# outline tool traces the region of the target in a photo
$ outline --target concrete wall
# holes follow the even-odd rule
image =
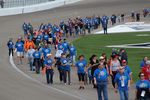
[[[30,6],[19,7],[9,8],[0,9],[0,16],[4,16],[13,15],[27,13],[35,12],[45,10],[54,8],[65,5],[73,3],[80,1],[82,0],[56,0],[54,1],[48,2],[46,3],[38,4]]]

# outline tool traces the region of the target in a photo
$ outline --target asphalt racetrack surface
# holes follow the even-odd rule
[[[97,96],[96,91],[91,88],[85,90],[78,93],[78,90],[70,87],[69,89],[68,87],[60,88],[59,86],[55,86],[60,90],[50,88],[46,86],[34,81],[30,79],[29,79],[16,71],[9,62],[8,52],[7,49],[6,45],[7,41],[10,37],[15,38],[20,34],[24,34],[22,32],[22,26],[23,22],[30,22],[35,26],[39,26],[41,22],[46,23],[50,22],[53,23],[58,23],[58,21],[66,19],[70,17],[85,16],[89,16],[93,15],[93,14],[102,16],[103,14],[110,15],[114,13],[116,14],[131,12],[132,10],[137,11],[150,6],[150,0],[84,0],[82,1],[74,4],[56,8],[55,9],[38,12],[29,14],[24,14],[5,17],[0,17],[0,100],[85,100],[97,100]],[[109,94],[110,100],[118,100],[118,95],[114,94],[114,93],[110,86],[110,96]],[[131,92],[130,100],[134,100],[134,91]],[[78,94],[83,94],[79,97]],[[77,93],[77,96],[73,96],[76,95]],[[75,90],[75,95],[74,93]]]

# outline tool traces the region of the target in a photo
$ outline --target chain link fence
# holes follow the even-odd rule
[[[43,3],[52,1],[56,1],[54,0],[0,0],[0,8],[7,8],[18,7],[31,5]]]

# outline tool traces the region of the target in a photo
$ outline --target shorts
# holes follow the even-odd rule
[[[84,81],[85,80],[84,76],[86,75],[83,73],[78,73],[78,77],[79,81]]]
[[[23,52],[17,52],[17,56],[19,57],[23,57]]]

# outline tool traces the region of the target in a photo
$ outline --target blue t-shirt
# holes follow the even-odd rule
[[[69,50],[70,52],[71,57],[72,56],[76,55],[76,48],[74,46],[70,46]]]
[[[49,55],[51,53],[51,49],[49,48],[44,48],[43,47],[42,52],[44,56],[45,59],[48,53]]]
[[[109,18],[107,16],[103,16],[101,20],[102,26],[103,28],[107,28]]]
[[[15,46],[15,47],[17,50],[17,52],[23,52],[24,50],[24,44],[21,42],[17,42]]]
[[[125,73],[128,73],[130,75],[132,73],[130,67],[129,66],[125,66]]]
[[[88,70],[88,77],[92,77],[91,71],[91,67],[89,67]]]
[[[41,41],[42,39],[42,35],[38,35],[36,39],[36,41]]]
[[[115,77],[115,78],[114,82],[117,83],[119,91],[120,90],[128,90],[128,82],[130,79],[129,75],[126,73],[122,73],[124,74],[117,73]]]
[[[147,80],[140,80],[138,81],[137,81],[136,85],[136,89],[150,89],[150,82]]]
[[[146,67],[146,64],[144,60],[142,60],[140,64],[140,66],[142,69],[145,65]]]
[[[51,58],[47,58],[44,62],[45,66],[52,67],[53,63],[53,60]]]
[[[64,52],[63,48],[64,49],[63,45],[60,43],[58,43],[58,50],[63,50]]]
[[[66,67],[68,63],[67,58],[61,58],[60,62],[61,60],[61,66],[62,70],[66,70]]]
[[[83,61],[79,61],[74,65],[77,67],[77,71],[78,75],[80,73],[85,73],[85,71],[84,70],[87,64],[86,60],[81,60]]]
[[[33,54],[33,57],[37,59],[40,59],[41,57],[41,52],[37,51],[36,50]]]
[[[106,69],[104,68],[101,69],[99,68],[95,70],[94,73],[94,77],[95,77],[97,82],[103,81],[107,81],[108,75],[108,73]]]
[[[68,52],[67,51],[69,47],[69,44],[67,42],[63,42],[62,45],[64,49],[64,52]]]
[[[13,49],[14,47],[14,43],[12,41],[8,41],[7,45],[9,49]]]
[[[48,41],[49,39],[49,35],[47,34],[46,33],[43,37],[44,40]]]

